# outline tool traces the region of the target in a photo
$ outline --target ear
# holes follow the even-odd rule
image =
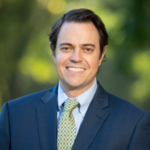
[[[54,62],[55,64],[55,53],[52,49],[52,53]]]
[[[103,52],[100,59],[99,60],[99,66],[100,66],[105,54],[107,47],[107,46],[106,44],[103,50]]]
[[[54,59],[55,56],[55,53],[52,49],[52,53]]]
[[[51,46],[51,41],[50,44],[50,48],[51,48],[54,61],[55,64],[55,52],[53,48],[55,47],[52,45]]]

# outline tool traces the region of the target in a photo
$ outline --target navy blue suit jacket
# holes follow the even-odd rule
[[[72,149],[75,150],[150,150],[150,113],[144,110],[138,108],[134,105],[124,100],[112,95],[108,93],[103,89],[98,82],[98,87],[95,95],[90,105],[83,121],[80,128],[74,144]],[[57,150],[57,88],[57,84],[54,88],[47,90],[28,95],[8,102],[3,105],[2,110],[0,116],[0,150]]]

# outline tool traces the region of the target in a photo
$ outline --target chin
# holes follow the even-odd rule
[[[82,86],[82,84],[76,83],[70,83],[69,81],[68,86],[68,87],[72,88],[70,87],[74,88],[78,88],[78,87]]]
[[[70,82],[72,81],[68,82],[70,81],[66,82],[66,86],[70,89],[73,89],[82,87],[83,83],[81,83],[78,81]]]

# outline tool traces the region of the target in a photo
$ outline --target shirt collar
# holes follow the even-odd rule
[[[85,115],[86,112],[89,106],[89,105],[91,102],[96,91],[97,87],[97,82],[95,77],[95,79],[93,85],[87,90],[85,92],[81,94],[77,97],[76,98],[80,104],[79,107],[80,105],[80,112],[83,114],[81,115]],[[60,111],[63,107],[63,104],[65,101],[66,100],[69,98],[65,93],[61,87],[59,82],[58,91],[58,107]]]

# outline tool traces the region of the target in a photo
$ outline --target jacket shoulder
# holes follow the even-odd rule
[[[123,115],[123,113],[127,115],[133,116],[137,117],[135,116],[140,116],[145,114],[148,113],[147,111],[140,108],[128,101],[118,97],[111,94],[108,94],[110,106],[112,106],[113,110],[115,109],[119,112],[117,113],[122,113]]]
[[[28,107],[33,106],[39,105],[39,104],[43,103],[42,100],[41,100],[44,95],[48,92],[52,93],[51,92],[53,91],[54,87],[52,88],[41,91],[26,95],[15,99],[11,100],[8,102],[6,103],[8,103],[8,107],[15,108],[20,108],[18,107],[22,108],[26,106]]]

